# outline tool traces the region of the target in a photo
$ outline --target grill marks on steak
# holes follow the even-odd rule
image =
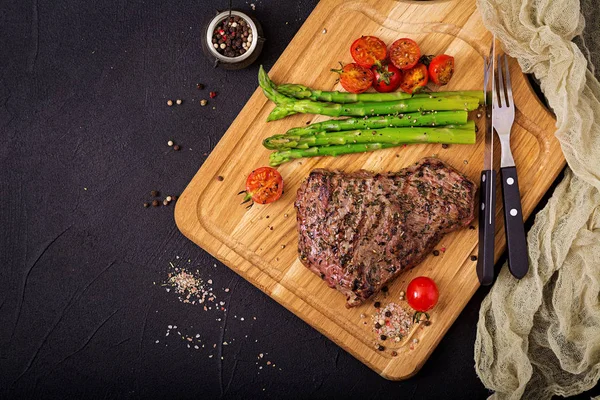
[[[470,224],[474,218],[474,199],[477,185],[438,159],[426,158],[414,165],[394,173],[376,174],[363,170],[352,173],[319,169],[313,171],[298,190],[296,203],[299,238],[299,255],[303,264],[333,287],[346,295],[349,308],[358,305],[379,291],[381,287],[404,270],[416,266],[430,253],[444,234]]]

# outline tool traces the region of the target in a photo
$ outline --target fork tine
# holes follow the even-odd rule
[[[497,108],[500,106],[499,103],[499,97],[498,95],[496,81],[495,76],[490,76],[491,80],[492,80],[491,84],[492,100],[492,108]],[[490,57],[491,67],[492,72],[494,72],[496,66],[495,65],[495,61],[494,57]]]
[[[508,60],[506,55],[504,55],[505,72],[506,80],[506,94],[508,103],[507,105],[512,107],[514,104],[512,92],[512,88],[509,69]]]
[[[497,64],[498,86],[498,96],[500,100],[499,104],[498,102],[498,107],[505,107],[506,105],[503,74],[502,68],[503,69],[501,61],[502,59],[500,55],[498,55],[497,60]]]

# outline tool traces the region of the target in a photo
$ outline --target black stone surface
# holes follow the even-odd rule
[[[462,399],[483,398],[489,394],[474,374],[473,347],[478,310],[487,289],[478,291],[420,372],[407,382],[391,382],[383,379],[182,236],[174,225],[173,206],[143,209],[153,189],[165,194],[180,194],[255,89],[258,64],[271,67],[318,1],[314,0],[275,1],[259,0],[234,3],[234,7],[253,14],[262,22],[267,40],[263,53],[252,67],[239,71],[216,70],[200,51],[201,26],[216,10],[227,8],[227,1],[129,1],[25,0],[0,3],[0,194],[0,398],[259,398]],[[206,279],[212,279],[218,301],[225,301],[226,312],[183,303],[163,286],[172,263],[188,265]],[[201,337],[198,351],[176,333]],[[211,90],[219,93],[205,108],[198,104]],[[166,107],[166,99],[183,99],[183,105]],[[172,139],[183,148],[177,153],[166,145]],[[165,337],[169,324],[178,326]],[[195,84],[202,83],[207,87],[200,92]]]

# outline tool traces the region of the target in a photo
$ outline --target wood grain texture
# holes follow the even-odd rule
[[[438,247],[447,249],[437,257],[430,256],[420,265],[397,278],[391,286],[387,296],[379,295],[374,300],[397,301],[399,292],[416,276],[425,275],[436,280],[441,293],[439,303],[431,314],[432,326],[413,331],[420,343],[411,351],[408,341],[385,344],[386,351],[377,351],[377,338],[372,329],[373,300],[351,310],[344,308],[345,296],[330,288],[298,261],[296,223],[293,204],[298,186],[313,168],[336,168],[351,172],[362,168],[374,171],[394,171],[407,166],[426,156],[435,155],[478,182],[483,163],[483,118],[478,119],[474,111],[471,116],[480,127],[476,145],[452,145],[447,150],[438,145],[417,145],[343,157],[303,159],[278,167],[285,181],[285,193],[281,200],[268,206],[255,206],[247,211],[236,195],[244,186],[246,176],[258,166],[267,165],[269,152],[260,145],[264,138],[296,126],[327,119],[310,115],[297,115],[266,124],[267,116],[274,106],[258,88],[177,202],[175,217],[178,227],[188,237],[281,304],[387,379],[398,380],[409,378],[418,371],[479,286],[471,256],[477,253],[477,230],[465,229],[446,235]],[[269,73],[274,82],[300,83],[322,89],[337,89],[336,76],[327,71],[339,61],[350,61],[349,44],[359,35],[376,35],[389,44],[401,36],[409,36],[417,41],[425,54],[449,53],[456,58],[456,74],[446,90],[480,89],[483,84],[483,57],[488,52],[491,36],[485,29],[473,1],[453,1],[429,3],[366,0],[362,1],[325,0],[320,2]],[[512,149],[519,173],[524,217],[528,216],[565,164],[554,134],[555,121],[535,96],[516,62],[511,60],[510,66],[517,113],[512,135]],[[504,250],[505,242],[501,208],[497,207],[496,260]]]

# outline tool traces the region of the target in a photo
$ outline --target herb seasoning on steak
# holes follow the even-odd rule
[[[314,170],[298,190],[295,206],[297,210],[299,238],[299,255],[303,264],[333,287],[347,296],[347,307],[357,306],[376,293],[387,283],[403,271],[419,264],[433,249],[444,234],[469,225],[474,218],[476,184],[436,158],[426,158],[412,166],[395,173],[373,173],[363,170],[352,173],[320,169]]]

